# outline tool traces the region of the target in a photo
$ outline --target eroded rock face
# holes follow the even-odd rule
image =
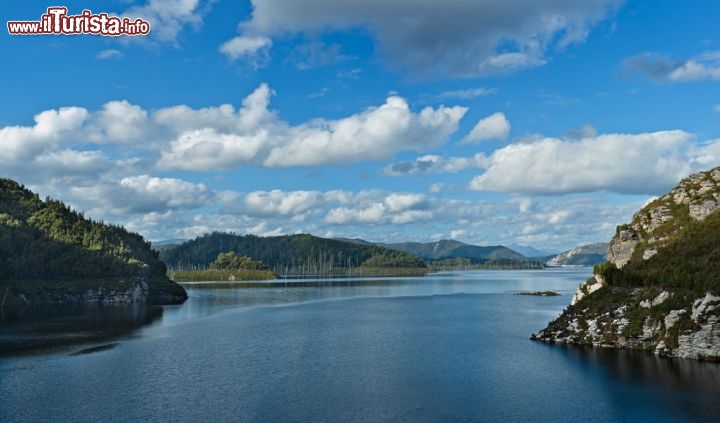
[[[143,278],[138,278],[134,284],[128,283],[128,287],[124,289],[120,288],[97,287],[93,289],[89,289],[79,294],[59,293],[51,291],[42,291],[32,298],[23,295],[23,300],[26,305],[31,305],[36,302],[49,302],[55,304],[77,304],[82,303],[104,305],[116,305],[140,303],[146,303],[148,299],[149,287],[147,281]]]
[[[698,331],[685,335],[679,336],[678,342],[677,357],[714,361],[720,360],[720,326],[716,322],[703,325]]]
[[[683,180],[672,191],[649,204],[634,215],[630,224],[619,227],[608,248],[608,261],[620,268],[627,264],[638,246],[642,249],[639,256],[646,260],[654,255],[665,243],[669,238],[682,229],[682,220],[677,218],[686,212],[690,219],[701,221],[720,207],[720,168],[694,174]]]
[[[557,323],[533,335],[531,339],[555,343],[565,343],[638,349],[651,352],[661,356],[687,358],[714,361],[720,361],[720,297],[708,293],[703,297],[696,299],[691,310],[683,309],[671,310],[657,317],[657,308],[671,297],[664,291],[653,298],[646,298],[631,305],[622,305],[600,314],[594,314],[587,309],[582,308],[583,303],[578,303],[577,308],[570,307],[558,318]],[[650,304],[647,315],[636,330],[632,329],[631,313],[634,308],[646,309],[638,303]],[[629,294],[631,298],[644,294],[637,291]]]
[[[655,307],[663,303],[673,295],[667,291],[663,291],[654,298],[652,300],[648,299],[644,300],[640,302],[639,306],[643,308],[650,308]]]
[[[670,284],[664,287],[658,281],[645,281],[633,287],[628,282],[613,284],[612,266],[601,265],[598,270],[610,279],[606,281],[601,275],[595,275],[578,288],[568,308],[546,328],[533,335],[531,339],[551,342],[637,349],[663,356],[720,361],[720,292],[707,292],[693,299],[697,291]],[[669,193],[655,200],[636,213],[630,223],[619,227],[608,248],[608,260],[617,267],[634,266],[658,254],[669,243],[677,240],[688,241],[687,235],[695,232],[685,230],[695,221],[702,221],[720,209],[720,168],[689,176]],[[714,244],[702,244],[704,248],[711,248],[706,257],[713,261]],[[703,286],[696,281],[689,281],[691,287]]]
[[[571,300],[571,305],[575,305],[579,301],[587,295],[597,291],[605,285],[605,281],[602,275],[595,275],[584,283],[580,285],[574,294]]]
[[[610,242],[608,249],[608,261],[615,264],[619,268],[623,267],[630,259],[634,251],[640,240],[639,236],[633,229],[624,229],[619,231],[615,238]]]

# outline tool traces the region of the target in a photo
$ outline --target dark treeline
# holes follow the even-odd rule
[[[246,256],[264,263],[276,273],[285,275],[292,274],[298,275],[347,273],[348,269],[367,268],[383,269],[426,268],[425,262],[416,256],[376,245],[356,243],[317,237],[305,234],[283,236],[263,237],[216,232],[211,234],[207,234],[174,247],[161,250],[161,256],[173,271],[188,271],[206,269],[222,252],[233,252],[239,256]]]
[[[268,270],[268,266],[261,261],[254,260],[247,256],[239,256],[232,252],[225,253],[220,253],[214,261],[210,265],[210,269],[223,270],[235,270],[239,269],[252,270]]]
[[[86,219],[83,214],[72,210],[60,201],[49,199],[42,201],[38,196],[10,179],[0,179],[0,270],[0,282],[5,286],[12,284],[15,291],[22,291],[23,281],[44,281],[50,289],[54,280],[77,281],[82,279],[107,280],[142,276],[150,283],[150,288],[180,293],[183,289],[167,279],[165,265],[159,260],[159,256],[140,235],[129,232],[122,227]]]
[[[450,258],[446,259],[428,261],[427,263],[430,268],[437,271],[454,270],[489,269],[541,269],[545,267],[543,262],[526,259],[506,258],[476,259],[464,258]]]

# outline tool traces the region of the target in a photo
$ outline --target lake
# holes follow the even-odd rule
[[[448,272],[415,278],[353,279],[281,281],[272,287],[248,288],[238,284],[185,284],[190,297],[184,305],[159,307],[70,307],[0,314],[0,422],[103,421],[375,422],[576,421],[716,421],[720,408],[720,365],[686,360],[669,360],[635,352],[549,345],[530,341],[528,337],[558,315],[568,303],[576,287],[592,274],[589,268],[513,271]],[[517,296],[514,292],[548,290],[559,292],[559,297]]]

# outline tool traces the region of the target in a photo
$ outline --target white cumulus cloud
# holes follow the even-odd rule
[[[250,193],[245,196],[244,201],[245,210],[250,213],[256,216],[301,216],[313,208],[318,206],[324,199],[322,193],[315,191],[297,191],[285,192],[277,189],[270,191],[255,191]]]
[[[12,165],[19,161],[30,159],[34,156],[54,149],[68,142],[84,124],[89,115],[87,109],[76,107],[67,107],[56,110],[49,110],[41,112],[34,117],[35,126],[7,126],[0,129],[0,164]]]
[[[111,101],[103,105],[102,109],[95,118],[95,124],[97,129],[100,133],[95,135],[95,139],[101,142],[108,141],[117,141],[121,142],[130,141],[147,141],[142,139],[147,134],[149,122],[147,112],[140,107],[123,100],[124,101]]]
[[[383,104],[337,120],[318,119],[292,126],[280,119],[268,109],[272,92],[264,83],[243,101],[242,109],[236,111],[230,105],[196,110],[181,106],[159,110],[152,115],[155,122],[180,132],[163,151],[158,165],[165,169],[208,170],[215,168],[230,168],[245,164],[253,164],[271,167],[306,166],[351,162],[384,160],[401,151],[417,151],[441,145],[457,128],[467,109],[462,107],[427,107],[414,113],[405,99],[395,96],[389,97]]]
[[[691,160],[687,151],[693,136],[683,131],[675,130],[637,134],[606,134],[574,141],[551,138],[545,138],[529,143],[514,143],[494,151],[487,159],[485,173],[475,177],[470,184],[470,188],[478,190],[542,194],[554,194],[603,190],[632,194],[655,194],[669,188],[692,170]]]
[[[319,120],[288,129],[285,135],[286,142],[273,148],[263,163],[267,166],[302,166],[370,160],[376,161],[386,159],[401,151],[411,150],[420,151],[424,149],[441,145],[452,134],[457,130],[458,123],[468,109],[457,106],[453,107],[425,108],[418,113],[413,113],[405,99],[395,96],[390,96],[383,105],[345,118],[331,121]]]
[[[104,180],[95,182],[87,186],[77,186],[71,188],[71,196],[85,202],[95,204],[94,213],[105,215],[122,215],[144,213],[164,213],[170,210],[191,209],[201,207],[210,203],[216,199],[216,194],[203,184],[194,183],[175,178],[163,178],[146,175],[124,177],[119,180]]]
[[[486,140],[497,139],[505,139],[508,137],[511,127],[510,123],[502,112],[498,112],[478,121],[471,131],[460,143],[466,144],[478,142]]]
[[[251,59],[258,68],[264,64],[264,58],[267,54],[267,50],[272,46],[272,39],[262,36],[237,36],[225,42],[219,47],[219,51],[232,61],[247,58]]]

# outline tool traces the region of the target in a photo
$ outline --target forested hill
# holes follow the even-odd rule
[[[178,246],[162,250],[160,254],[170,268],[176,270],[191,270],[208,267],[220,253],[230,252],[264,262],[272,270],[280,274],[323,274],[344,273],[352,269],[380,269],[392,274],[394,269],[402,273],[402,269],[426,269],[426,264],[419,257],[403,252],[376,245],[356,243],[338,240],[322,238],[306,234],[265,237],[214,232],[186,242]]]
[[[84,218],[83,214],[73,211],[60,201],[49,199],[42,201],[37,195],[10,179],[0,179],[0,282],[0,304],[9,306],[26,304],[79,302],[114,303],[146,302],[157,303],[176,303],[188,298],[183,288],[167,278],[165,265],[159,260],[159,256],[142,237],[119,226],[109,225]]]
[[[496,246],[479,246],[467,244],[453,240],[442,240],[428,243],[411,242],[383,244],[390,248],[407,252],[418,256],[427,260],[437,260],[457,258],[464,258],[482,261],[490,259],[508,259],[525,260],[526,258],[521,254],[506,247],[500,245]]]

